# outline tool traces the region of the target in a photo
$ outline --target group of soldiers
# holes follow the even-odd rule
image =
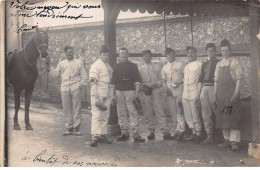
[[[138,119],[139,115],[134,101],[140,101],[149,132],[147,140],[154,140],[156,127],[160,129],[164,140],[175,140],[179,141],[186,140],[192,141],[203,144],[214,144],[216,141],[215,129],[222,129],[224,140],[216,146],[223,148],[230,148],[235,151],[239,150],[241,113],[239,92],[242,75],[241,67],[237,59],[231,56],[231,47],[229,41],[225,39],[220,42],[220,49],[223,59],[219,61],[216,57],[216,47],[214,43],[208,43],[205,48],[209,59],[203,63],[197,59],[197,52],[196,48],[188,46],[186,49],[188,62],[176,59],[175,51],[171,48],[166,48],[165,55],[168,62],[164,65],[160,63],[152,63],[152,50],[143,50],[142,57],[144,62],[140,67],[128,60],[129,54],[128,49],[123,47],[119,51],[119,61],[113,68],[108,64],[109,58],[108,50],[104,44],[101,48],[99,57],[91,66],[89,73],[89,81],[91,89],[91,131],[92,139],[90,143],[90,147],[95,147],[100,143],[112,144],[112,141],[107,138],[107,128],[110,106],[114,104],[117,108],[119,124],[121,129],[121,135],[117,137],[117,141],[124,141],[129,140],[129,131],[131,129],[134,142],[140,143],[144,143],[145,139],[140,136]],[[73,48],[68,46],[64,49],[68,60],[63,60],[54,71],[60,74],[62,80],[61,87],[62,101],[66,122],[66,131],[63,135],[80,135],[79,129],[81,120],[80,109],[80,88],[85,82],[87,76],[82,64],[79,60],[72,58],[71,60],[68,56],[73,56]],[[175,133],[171,134],[171,128],[167,120],[169,114],[175,127]],[[208,138],[203,140],[202,133],[204,127]],[[188,135],[185,133],[187,126],[193,131]],[[165,96],[167,103],[167,109],[164,108]]]

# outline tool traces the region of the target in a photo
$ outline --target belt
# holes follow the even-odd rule
[[[214,86],[214,83],[205,83],[202,85],[207,86]]]

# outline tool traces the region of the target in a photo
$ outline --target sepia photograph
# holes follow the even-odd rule
[[[1,107],[0,166],[9,167],[258,167],[260,163],[260,120],[259,116],[260,82],[260,0],[2,0],[1,5],[1,51],[1,86],[0,97]]]

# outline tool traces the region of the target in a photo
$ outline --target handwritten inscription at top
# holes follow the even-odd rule
[[[66,15],[67,12],[72,9],[84,9],[89,10],[95,8],[101,8],[101,5],[92,5],[84,4],[84,5],[76,3],[77,4],[72,4],[69,2],[61,2],[61,5],[36,5],[33,3],[29,1],[23,2],[18,1],[20,0],[15,0],[17,1],[10,2],[10,6],[9,6],[12,10],[12,8],[20,10],[34,11],[33,12],[32,14],[20,12],[21,13],[10,14],[10,16],[30,17],[34,17],[51,18],[57,18],[70,19],[74,19],[76,20],[82,18],[93,18],[93,16],[84,16],[83,13],[80,13],[76,15]]]

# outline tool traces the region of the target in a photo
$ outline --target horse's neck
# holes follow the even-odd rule
[[[39,59],[39,54],[34,38],[32,38],[25,46],[24,51],[27,62],[29,62],[31,64],[35,65],[37,62],[38,57]]]

